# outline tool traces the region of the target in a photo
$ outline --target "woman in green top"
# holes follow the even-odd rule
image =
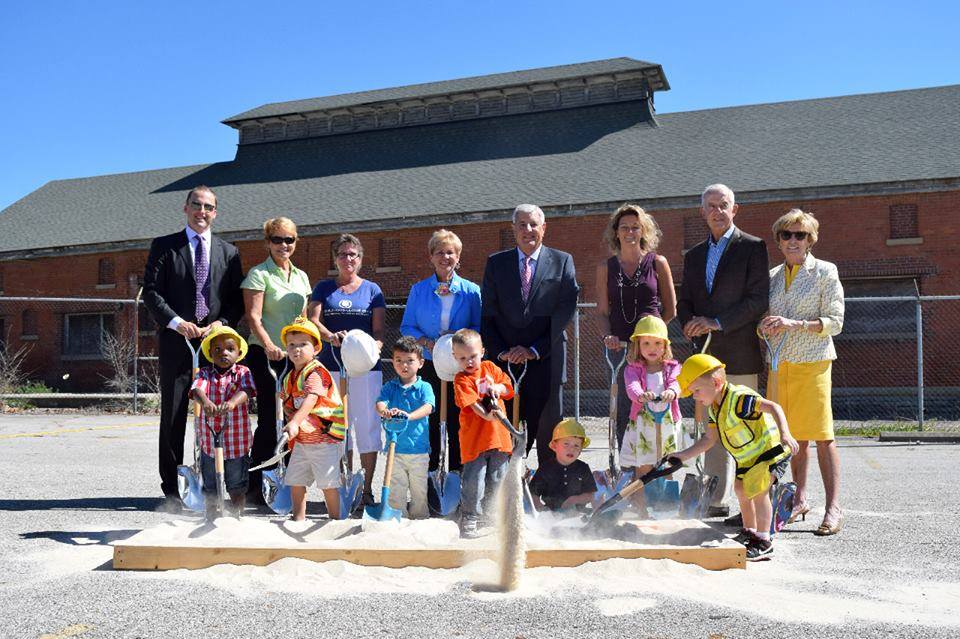
[[[291,258],[296,248],[297,226],[285,216],[266,220],[263,229],[268,258],[263,262],[253,267],[241,284],[246,309],[245,318],[250,330],[248,353],[244,363],[252,370],[257,392],[257,412],[258,426],[255,432],[251,452],[251,465],[256,465],[272,456],[277,441],[275,422],[275,382],[268,367],[272,367],[278,376],[282,373],[286,356],[285,350],[281,348],[280,330],[305,312],[306,304],[312,289],[307,275],[292,264]],[[263,501],[260,494],[261,474],[258,470],[250,475],[250,498],[254,501]]]

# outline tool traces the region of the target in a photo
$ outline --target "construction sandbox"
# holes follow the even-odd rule
[[[340,560],[363,566],[457,568],[475,560],[496,558],[497,535],[493,534],[472,540],[460,539],[457,524],[440,518],[420,521],[381,522],[353,519],[341,521],[321,520],[301,522],[248,517],[241,520],[222,518],[211,524],[186,520],[167,522],[114,544],[113,568],[127,570],[199,569],[224,564],[264,566],[285,558],[297,558],[320,562]],[[624,521],[609,529],[610,537],[580,535],[577,520],[561,520],[545,513],[535,520],[528,517],[525,534],[527,567],[555,566],[572,567],[588,562],[617,558],[669,559],[713,570],[745,567],[745,548],[697,520],[650,520]]]

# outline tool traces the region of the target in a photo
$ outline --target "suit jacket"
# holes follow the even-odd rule
[[[514,248],[493,254],[487,260],[481,288],[481,332],[487,356],[496,362],[498,354],[517,345],[534,348],[542,361],[550,363],[552,382],[558,383],[563,381],[566,335],[564,330],[575,314],[579,288],[576,279],[573,259],[570,254],[542,246],[527,303],[522,302],[518,250]]]
[[[146,306],[157,323],[160,334],[174,317],[178,316],[187,321],[196,322],[195,310],[196,286],[193,260],[186,231],[180,232],[154,239],[151,246],[144,274],[143,298]],[[207,323],[221,320],[232,326],[236,326],[244,311],[240,285],[243,279],[242,265],[237,247],[211,234],[209,279],[210,286]]]
[[[797,320],[821,320],[824,329],[818,334],[807,331],[793,331],[785,333],[786,338],[781,353],[781,360],[794,363],[813,362],[837,359],[832,337],[841,332],[844,318],[844,295],[837,268],[834,264],[816,258],[808,254],[793,280],[788,290],[785,285],[784,263],[770,270],[771,285],[769,303],[770,314]],[[781,337],[775,335],[770,341],[775,345],[780,342]]]
[[[735,228],[728,244],[719,262],[711,293],[707,292],[705,273],[708,241],[697,244],[684,257],[683,279],[677,305],[677,314],[682,328],[693,316],[716,318],[723,329],[713,334],[709,352],[726,364],[727,373],[737,375],[758,374],[763,366],[756,326],[768,307],[769,285],[768,255],[764,241]],[[701,337],[695,344],[698,351],[702,342]]]

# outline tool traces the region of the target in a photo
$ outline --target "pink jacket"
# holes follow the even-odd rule
[[[630,419],[635,420],[644,409],[644,403],[639,399],[646,390],[646,368],[643,361],[628,363],[624,370],[625,385],[627,394],[631,401]],[[665,390],[672,390],[679,396],[680,389],[677,380],[681,367],[680,363],[674,360],[667,360],[663,362],[664,383]],[[671,404],[671,414],[675,424],[681,420],[678,400],[676,397]]]

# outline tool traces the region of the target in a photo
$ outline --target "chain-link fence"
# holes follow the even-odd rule
[[[155,326],[138,299],[111,299],[0,297],[0,401],[24,401],[56,392],[58,400],[80,399],[124,401],[136,408],[155,397],[157,387]],[[916,422],[920,429],[926,419],[960,420],[960,344],[952,333],[960,312],[960,296],[847,297],[844,330],[835,340],[838,356],[833,368],[833,404],[837,420],[893,419]],[[596,304],[580,304],[575,320],[568,329],[567,382],[564,388],[564,413],[579,416],[606,416],[611,374],[605,358]],[[393,304],[387,307],[385,344],[398,339],[404,306]],[[693,353],[692,343],[683,336],[677,321],[669,326],[674,356],[681,360]],[[693,414],[691,400],[682,400],[684,414]],[[392,366],[384,365],[385,380],[393,376]],[[765,387],[765,375],[761,375],[761,388]]]

